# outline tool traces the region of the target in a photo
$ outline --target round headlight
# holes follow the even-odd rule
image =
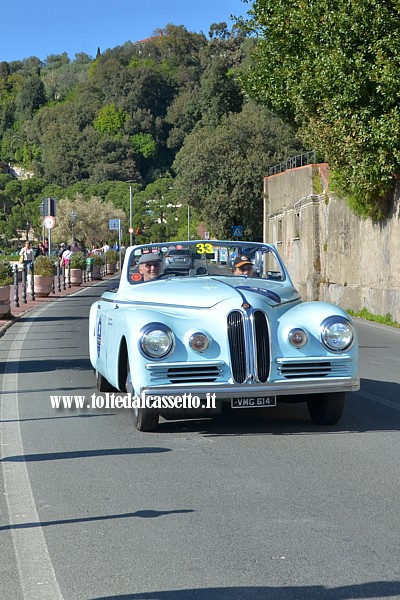
[[[350,347],[354,339],[354,331],[350,322],[346,319],[342,317],[330,317],[321,324],[321,338],[323,343],[329,350],[340,351],[346,350]]]
[[[291,330],[288,335],[289,342],[294,346],[298,348],[299,348],[305,345],[308,339],[308,337],[305,331],[299,328],[294,328],[296,329]]]
[[[161,358],[167,355],[170,351],[173,345],[174,339],[172,331],[168,328],[159,324],[153,324],[153,326],[148,327],[142,332],[140,340],[140,346],[143,352],[150,357],[155,358]]]
[[[203,352],[208,348],[209,344],[209,340],[207,336],[205,334],[201,333],[195,333],[190,337],[189,344],[192,349],[198,352]]]

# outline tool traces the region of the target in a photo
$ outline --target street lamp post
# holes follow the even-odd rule
[[[132,190],[132,186],[133,180],[129,181],[126,182],[129,184],[129,236],[130,242],[129,240],[129,245],[132,246],[133,244],[133,203]]]
[[[70,219],[72,231],[72,244],[75,240],[75,223],[77,214],[76,213],[74,210],[71,210],[70,215]]]
[[[190,206],[188,203],[187,210],[187,219],[188,237],[188,241],[190,241]]]
[[[130,184],[129,188],[130,194],[130,213],[129,220],[130,242],[130,246],[134,245],[133,244],[133,240],[132,223],[133,214],[132,205],[132,187]]]

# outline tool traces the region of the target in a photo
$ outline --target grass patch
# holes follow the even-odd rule
[[[360,312],[356,312],[349,309],[347,312],[352,316],[379,323],[385,325],[393,327],[400,328],[400,324],[393,319],[392,314],[388,313],[384,316],[371,313],[364,307]]]

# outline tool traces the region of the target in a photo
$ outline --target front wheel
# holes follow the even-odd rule
[[[331,392],[331,393],[311,395],[307,401],[307,405],[310,416],[314,422],[320,425],[328,426],[337,424],[340,420],[342,416],[344,408],[346,396],[345,392]]]
[[[99,371],[95,370],[96,385],[97,389],[101,392],[110,392],[117,391]]]
[[[138,407],[136,406],[132,408],[133,422],[134,425],[137,430],[146,432],[153,431],[157,428],[159,420],[159,415],[156,410],[145,407]],[[131,394],[132,400],[134,397],[134,391],[130,369],[129,362],[128,358],[127,365],[126,391]]]
[[[142,408],[138,407],[133,409],[133,421],[134,425],[137,430],[146,432],[153,431],[157,428],[159,420],[158,412],[153,409],[147,408],[148,407]]]

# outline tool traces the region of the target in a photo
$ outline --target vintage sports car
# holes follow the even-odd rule
[[[115,390],[145,399],[179,397],[188,392],[203,400],[215,393],[216,407],[210,408],[208,401],[195,408],[156,408],[149,402],[132,408],[134,423],[138,430],[149,431],[157,427],[160,415],[168,419],[220,415],[237,409],[259,407],[270,408],[281,402],[306,402],[311,419],[319,425],[333,425],[341,419],[347,392],[359,390],[357,341],[355,328],[349,315],[339,307],[323,302],[302,302],[274,245],[246,242],[246,248],[262,255],[262,271],[259,275],[245,256],[241,256],[239,242],[198,240],[200,241],[161,243],[128,247],[118,287],[108,290],[91,306],[89,324],[90,360],[96,374],[97,388],[103,392]],[[163,272],[166,257],[173,250],[189,250],[193,266],[186,275],[179,270]],[[229,266],[214,261],[221,247],[238,255],[240,267],[233,273]],[[144,280],[147,271],[154,273],[151,280]]]

